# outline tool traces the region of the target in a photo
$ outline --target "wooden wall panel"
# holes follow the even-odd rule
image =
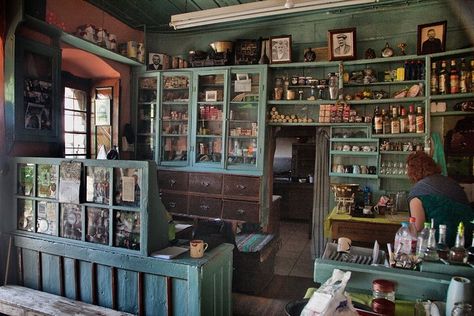
[[[97,279],[97,291],[98,305],[110,308],[114,307],[113,306],[112,302],[111,267],[106,266],[102,265],[97,265],[96,270],[97,276],[96,281]]]
[[[191,312],[187,308],[189,304],[183,303],[191,301],[187,289],[190,285],[186,280],[176,279],[172,279],[172,293],[173,311],[172,315],[177,316],[187,315]],[[166,315],[168,314],[163,314]]]
[[[37,276],[37,264],[38,252],[26,249],[23,249],[22,256],[23,254],[23,274],[24,272],[23,278],[24,286],[35,289],[39,288]]]
[[[166,277],[149,274],[145,274],[144,279],[144,291],[145,295],[144,308],[145,309],[144,314],[148,316],[161,315],[166,315],[167,310],[166,301]]]
[[[59,260],[59,256],[50,255],[43,253],[42,256],[42,278],[43,284],[42,286],[44,291],[54,294],[59,295],[61,294],[60,287],[60,277]]]
[[[80,300],[84,302],[92,304],[92,296],[91,289],[92,291],[91,282],[91,265],[93,265],[89,262],[81,261],[79,262],[80,296]]]
[[[138,280],[138,273],[133,271],[119,269],[117,270],[118,282],[117,286],[118,308],[119,310],[124,311],[135,314],[138,312],[138,293],[137,295],[138,287],[137,288]]]
[[[64,282],[65,296],[71,299],[75,299],[76,295],[75,289],[74,270],[74,260],[70,258],[64,258]]]

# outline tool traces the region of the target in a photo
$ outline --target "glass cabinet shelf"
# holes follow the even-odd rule
[[[140,77],[138,83],[138,101],[137,105],[138,109],[137,118],[137,159],[151,160],[155,158],[155,144],[156,122],[156,117],[155,119],[157,104],[156,102],[157,98],[157,91],[158,81],[156,77]]]
[[[367,84],[361,83],[346,83],[345,82],[344,87],[359,87],[374,86],[393,85],[411,85],[420,83],[424,83],[424,80],[406,80],[404,81],[384,81],[368,83]]]

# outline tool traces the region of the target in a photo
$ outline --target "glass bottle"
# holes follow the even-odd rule
[[[425,78],[424,66],[424,62],[422,60],[418,60],[417,63],[417,79],[420,80],[424,80]]]
[[[455,246],[450,249],[449,254],[449,260],[450,262],[459,263],[466,263],[468,258],[468,254],[467,251],[464,246],[464,226],[463,222],[459,222],[458,229],[455,242]]]
[[[472,61],[471,59],[470,66],[470,82],[471,80],[470,85],[470,92],[474,93],[474,58]]]
[[[411,133],[415,133],[416,131],[416,115],[414,111],[414,106],[413,104],[409,106],[408,121],[408,132]]]
[[[383,125],[382,123],[383,134],[390,134],[391,132],[391,122],[388,114],[385,109],[382,109],[382,119]]]
[[[468,262],[472,264],[474,264],[474,230],[473,233],[471,246],[467,248],[468,254]]]
[[[461,59],[461,64],[459,74],[459,92],[462,93],[466,93],[470,91],[470,80],[471,82],[470,74],[469,70],[466,64],[466,62],[464,58]]]
[[[417,246],[417,230],[415,225],[416,219],[415,217],[410,217],[409,220],[409,230],[411,238],[411,254],[416,254]]]
[[[437,67],[436,62],[433,62],[431,66],[431,73],[430,80],[431,86],[430,91],[432,95],[434,95],[438,94],[439,87],[438,78]]]
[[[429,235],[427,245],[427,247],[424,253],[423,259],[426,261],[437,261],[439,260],[439,256],[437,250],[436,239],[435,235],[436,233],[436,229],[434,228],[430,228],[429,231]]]
[[[440,225],[439,226],[439,238],[438,242],[436,246],[438,254],[439,257],[443,259],[448,259],[449,252],[449,248],[446,243],[446,232],[447,226],[442,224]]]
[[[423,257],[428,247],[428,240],[430,232],[430,223],[426,222],[424,223],[424,227],[419,233],[417,239],[417,246],[416,255],[420,257]]]
[[[383,132],[383,128],[382,115],[381,115],[379,106],[377,106],[375,107],[374,116],[374,133],[377,134],[382,134]]]
[[[413,78],[410,78],[411,73],[410,69],[410,65],[409,61],[405,61],[404,64],[404,80],[410,80]]]
[[[408,131],[408,117],[406,111],[406,110],[402,105],[401,109],[400,124],[400,133],[407,133]]]
[[[416,65],[414,60],[413,59],[410,63],[410,80],[416,80],[418,77],[418,70],[417,65]]]
[[[459,83],[459,73],[456,65],[456,61],[454,58],[452,61],[451,59],[450,76],[450,92],[451,94],[455,94],[459,93],[460,84]]]
[[[442,61],[441,65],[441,69],[439,73],[438,80],[439,90],[438,88],[439,94],[447,94],[448,90],[448,86],[447,88],[448,82],[448,73],[446,67],[446,61]]]
[[[391,133],[394,134],[399,134],[400,132],[400,122],[398,116],[398,109],[397,107],[393,107],[392,111],[391,128]]]
[[[420,106],[417,107],[416,122],[416,133],[424,133],[425,127],[425,119],[422,111],[422,107]]]

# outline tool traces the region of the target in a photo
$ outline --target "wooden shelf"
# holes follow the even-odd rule
[[[389,154],[398,155],[408,155],[415,152],[416,151],[382,151],[381,149],[380,154],[387,154],[391,155]]]
[[[363,138],[331,138],[330,141],[333,142],[360,142],[373,143],[377,143],[378,141],[377,139]]]
[[[334,177],[342,177],[357,178],[376,179],[379,177],[375,174],[362,174],[344,173],[335,173],[331,172],[330,171],[329,176]]]
[[[331,149],[330,154],[335,155],[355,156],[378,156],[378,152],[372,152],[354,151],[344,151],[332,150]]]
[[[325,100],[320,99],[316,100],[269,100],[268,99],[267,104],[272,105],[284,105],[282,106],[289,105],[311,105],[330,104],[334,104],[338,101],[336,100]]]
[[[399,134],[371,134],[372,138],[413,138],[422,137],[426,136],[426,133],[401,133]]]
[[[423,96],[424,97],[419,97],[407,98],[409,97],[401,98],[397,98],[377,99],[371,99],[355,100],[345,101],[349,104],[355,105],[364,104],[377,104],[398,103],[408,103],[423,102],[427,99]]]
[[[361,83],[350,83],[344,84],[344,88],[360,87],[375,86],[395,85],[411,85],[415,84],[424,83],[424,80],[407,80],[403,81],[399,81],[381,82],[375,82],[367,84]]]
[[[467,99],[474,98],[474,93],[460,93],[456,94],[452,94],[436,95],[431,95],[430,98],[432,100],[448,100]]]
[[[445,112],[434,112],[430,113],[430,116],[432,117],[436,117],[453,116],[465,116],[474,115],[474,112],[456,111],[447,111]]]

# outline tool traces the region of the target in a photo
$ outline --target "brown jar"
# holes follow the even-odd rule
[[[377,279],[372,282],[373,296],[374,299],[383,298],[389,300],[393,302],[395,301],[395,283],[391,281],[383,279]]]
[[[387,316],[394,316],[395,314],[395,303],[389,300],[382,298],[372,299],[372,310],[377,313]]]

